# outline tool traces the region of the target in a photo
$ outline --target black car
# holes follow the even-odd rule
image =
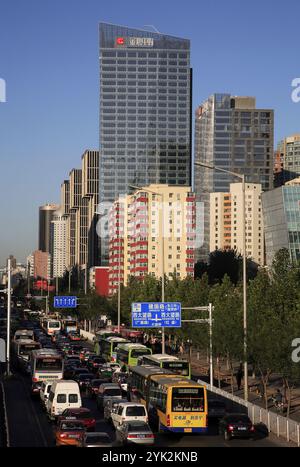
[[[234,437],[237,438],[253,438],[255,433],[255,428],[250,419],[246,414],[237,413],[233,413],[226,416],[221,419],[219,423],[219,434],[223,435],[225,440],[229,440]]]
[[[89,387],[93,378],[94,378],[94,374],[90,373],[79,373],[81,374],[77,374],[74,378],[74,380],[78,382],[79,386],[81,391],[86,391]]]
[[[101,368],[103,364],[103,359],[100,357],[94,357],[93,359],[89,359],[87,363],[87,366],[90,371],[97,372],[99,368]]]

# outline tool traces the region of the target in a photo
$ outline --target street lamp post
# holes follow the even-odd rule
[[[248,372],[247,349],[247,281],[246,262],[247,258],[246,253],[246,218],[245,183],[245,175],[234,172],[212,165],[205,164],[200,162],[195,162],[195,165],[229,174],[242,180],[242,199],[243,213],[242,217],[243,231],[243,245],[242,249],[243,257],[243,343],[244,365],[244,398],[247,402],[248,398]]]
[[[8,277],[7,298],[7,333],[6,352],[6,356],[7,368],[6,366],[7,376],[11,375],[10,374],[10,334],[11,306],[11,259],[8,259]]]
[[[164,243],[164,206],[163,201],[164,203],[164,197],[163,193],[156,192],[152,190],[145,188],[132,185],[128,185],[132,188],[138,190],[143,191],[154,194],[157,196],[161,196],[162,200],[161,219],[160,223],[161,227],[162,236],[161,249],[161,253],[162,257],[161,259],[162,279],[162,302],[166,301],[165,300],[165,269],[164,264],[165,260]],[[165,329],[166,328],[162,327],[162,353],[165,353]]]

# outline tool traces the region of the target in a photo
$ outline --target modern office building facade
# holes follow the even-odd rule
[[[154,183],[191,186],[191,94],[190,41],[185,39],[148,31],[101,23],[100,30],[100,202],[114,202],[120,195],[130,193],[130,185],[144,186]],[[108,246],[104,241],[103,260],[107,260]]]
[[[266,256],[266,264],[270,267],[277,251],[283,248],[289,249],[291,259],[296,262],[300,259],[300,180],[298,179],[297,183],[291,182],[283,186],[262,194],[262,205],[264,221]]]
[[[54,204],[47,204],[40,207],[39,210],[39,250],[41,251],[50,253],[51,249],[51,241],[50,237],[51,223],[54,213],[59,207],[58,205]]]
[[[81,204],[82,192],[82,169],[72,169],[69,175],[70,191],[70,197],[68,237],[68,255],[71,267],[72,267],[78,264],[79,254],[79,241],[78,237],[80,216],[79,215],[79,209]]]
[[[210,194],[210,252],[217,249],[226,250],[231,249],[236,250],[238,254],[243,254],[243,242],[244,230],[246,233],[246,255],[262,267],[264,264],[264,239],[263,220],[261,200],[262,191],[261,184],[246,183],[245,188],[245,200],[246,224],[243,223],[243,196],[242,183],[231,183],[229,193],[218,192]]]
[[[245,174],[246,182],[261,183],[263,191],[273,188],[273,146],[274,120],[273,109],[257,109],[254,97],[239,97],[228,94],[214,94],[196,109],[195,132],[195,161],[210,165],[241,174]],[[197,259],[207,260],[209,249],[209,226],[210,222],[209,207],[209,194],[216,192],[228,192],[230,183],[236,182],[237,178],[226,173],[195,165],[194,176],[195,193],[197,201],[204,203],[204,238],[203,247],[197,250]]]

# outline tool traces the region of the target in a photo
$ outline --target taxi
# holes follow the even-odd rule
[[[72,446],[79,447],[82,443],[83,437],[85,433],[85,426],[83,421],[75,419],[63,419],[58,421],[57,427],[55,431],[55,438],[56,446]]]
[[[58,421],[79,421],[83,423],[84,425],[85,430],[90,431],[95,431],[96,421],[91,412],[88,408],[82,407],[79,408],[68,408],[64,410],[61,416],[59,416]]]

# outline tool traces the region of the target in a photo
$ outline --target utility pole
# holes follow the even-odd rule
[[[30,262],[28,262],[27,267],[27,290],[29,296],[30,294]]]
[[[208,319],[181,320],[181,322],[202,324],[203,323],[208,323],[209,325],[209,361],[210,385],[213,386],[213,355],[212,334],[212,325],[213,321],[212,316],[212,312],[214,308],[210,302],[208,306],[190,307],[186,307],[182,308],[182,310],[203,311],[208,311],[209,315]]]
[[[11,259],[8,259],[8,278],[7,299],[7,343],[6,348],[7,352],[6,356],[7,366],[7,376],[11,375],[10,374],[10,329],[11,309]]]
[[[71,293],[71,279],[72,271],[70,266],[68,277],[69,287],[68,286],[69,294]]]
[[[212,303],[209,303],[209,335],[210,353],[210,385],[212,388],[213,384],[213,357],[212,338]]]

